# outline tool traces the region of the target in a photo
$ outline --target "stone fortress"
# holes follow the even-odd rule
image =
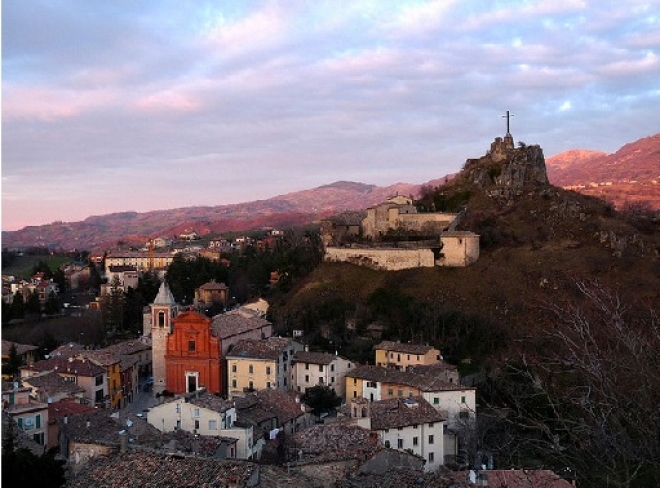
[[[366,215],[355,212],[343,214],[323,221],[321,225],[321,233],[325,249],[324,261],[329,262],[345,262],[382,270],[399,270],[411,268],[443,266],[454,267],[465,267],[478,260],[480,251],[479,235],[473,232],[455,230],[468,209],[463,208],[457,213],[419,212],[412,197],[394,195],[385,202],[367,209]],[[537,145],[528,146],[522,143],[516,149],[509,128],[509,113],[507,112],[507,132],[504,138],[496,136],[487,154],[477,159],[468,159],[457,178],[474,187],[483,189],[491,198],[509,200],[520,194],[531,185],[549,186],[542,148]]]

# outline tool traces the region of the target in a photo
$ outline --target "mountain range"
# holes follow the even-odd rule
[[[17,231],[2,231],[3,248],[46,246],[52,249],[75,249],[100,250],[115,246],[118,240],[130,245],[143,245],[149,237],[176,236],[184,231],[193,229],[200,235],[218,235],[231,232],[240,232],[269,227],[287,227],[312,224],[327,216],[351,210],[361,210],[384,201],[387,197],[396,194],[418,196],[422,187],[439,187],[455,175],[447,175],[421,184],[399,183],[383,187],[355,182],[341,181],[311,189],[245,203],[215,206],[197,206],[147,212],[125,212],[94,216],[78,222],[57,222],[40,226],[29,226]],[[549,180],[552,184],[610,201],[615,207],[620,208],[630,203],[642,203],[653,209],[660,210],[660,134],[656,134],[625,145],[613,154],[595,151],[571,150],[547,159],[546,163]]]

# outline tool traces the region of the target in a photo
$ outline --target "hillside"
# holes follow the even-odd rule
[[[392,194],[417,195],[422,185],[398,183],[385,187],[348,182],[337,182],[316,188],[274,197],[269,199],[230,205],[190,207],[141,213],[125,212],[90,217],[80,222],[57,222],[41,226],[32,226],[16,231],[2,231],[2,244],[5,248],[35,246],[47,246],[51,248],[99,250],[114,246],[119,239],[130,245],[143,245],[149,237],[166,236],[175,236],[188,229],[193,229],[200,235],[220,235],[227,232],[240,232],[269,227],[289,227],[311,224],[326,216],[348,210],[360,210],[380,202]],[[445,178],[424,183],[428,185],[439,185]]]
[[[611,202],[619,209],[629,203],[644,202],[654,209],[660,210],[660,134],[656,134],[625,145],[612,155],[596,151],[571,150],[547,159],[548,179],[555,185],[567,188],[572,188],[584,194],[595,196]]]
[[[604,201],[548,184],[542,150],[535,145],[500,155],[493,151],[481,158],[467,161],[461,173],[431,196],[436,203],[453,202],[467,212],[460,228],[480,233],[482,246],[479,261],[464,268],[423,268],[400,271],[379,271],[345,263],[323,263],[289,293],[273,301],[270,313],[283,330],[301,329],[312,337],[312,347],[331,348],[358,361],[373,361],[372,346],[382,339],[427,343],[441,349],[444,359],[456,365],[477,390],[479,427],[477,449],[493,453],[498,468],[543,466],[561,469],[569,467],[580,475],[580,486],[603,486],[616,480],[617,486],[657,486],[660,476],[657,405],[660,400],[658,310],[660,299],[660,222],[647,214],[642,220],[616,211]]]

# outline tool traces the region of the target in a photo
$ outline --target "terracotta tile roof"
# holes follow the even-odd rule
[[[21,355],[31,351],[36,351],[40,348],[37,346],[17,343],[10,341],[6,340],[2,340],[2,356],[8,356],[10,353],[12,345],[15,344],[18,355]]]
[[[295,362],[300,362],[314,364],[320,364],[327,365],[333,362],[337,358],[334,354],[319,352],[299,351],[294,354],[293,360]]]
[[[199,287],[200,290],[226,290],[229,288],[224,284],[226,283],[218,283],[214,281],[212,281],[204,284]]]
[[[276,360],[282,352],[288,348],[292,342],[290,338],[270,337],[265,339],[257,340],[244,339],[237,342],[226,356],[229,359],[241,359],[246,358],[253,359]]]
[[[374,350],[378,350],[377,349],[408,354],[423,355],[436,348],[426,345],[388,341],[382,341],[382,342],[374,346]]]
[[[296,402],[294,394],[282,391],[270,389],[265,389],[235,399],[238,420],[246,420],[257,425],[271,418],[277,418],[278,425],[282,425],[306,414],[307,408],[302,402]]]
[[[151,349],[151,345],[145,340],[139,339],[130,340],[124,341],[107,346],[103,350],[114,354],[121,355],[129,355],[139,353],[144,351],[148,351]]]
[[[318,425],[299,431],[293,435],[292,440],[294,447],[294,458],[301,462],[327,462],[348,459],[354,459],[359,457],[363,459],[372,455],[382,447],[377,437],[368,430],[355,425],[343,423],[334,423],[325,425]]]
[[[252,486],[258,479],[259,468],[256,464],[245,461],[223,461],[140,452],[130,452],[97,459],[89,464],[67,484],[67,488],[109,488],[133,486],[143,488],[217,487],[235,486],[240,487]]]
[[[64,357],[50,357],[49,359],[41,360],[28,367],[20,368],[30,371],[42,372],[55,371],[61,374],[63,373],[82,376],[93,377],[105,373],[106,369],[86,359],[77,359],[72,357],[68,358]]]
[[[372,365],[363,365],[356,368],[346,374],[346,378],[357,378],[365,380],[390,384],[398,384],[413,387],[425,392],[448,391],[457,391],[472,390],[475,388],[465,386],[458,383],[452,383],[439,378],[432,374],[432,369],[422,373],[410,371],[404,371]]]
[[[259,312],[251,313],[238,310],[218,315],[213,318],[212,329],[215,336],[224,339],[253,330],[257,330],[268,326],[272,326],[271,322],[259,316]]]
[[[73,399],[67,399],[65,400],[48,404],[49,416],[49,423],[55,423],[58,419],[68,416],[90,412],[97,410],[92,407],[78,403]]]
[[[371,403],[371,426],[372,430],[379,430],[410,426],[415,424],[441,422],[446,420],[446,415],[436,409],[421,397],[411,397],[413,398],[382,400]]]
[[[53,396],[59,394],[73,394],[82,392],[86,392],[84,388],[71,381],[67,381],[54,371],[48,371],[50,372],[41,373],[22,380],[24,385],[30,387],[38,392],[42,392],[48,396]]]
[[[234,402],[209,393],[203,393],[196,397],[191,395],[189,402],[192,404],[217,412],[222,413],[226,411],[234,406]]]
[[[437,472],[439,473],[426,473],[418,470],[410,469],[397,469],[388,471],[384,474],[359,474],[340,481],[335,485],[339,488],[445,488],[449,487],[458,488],[474,488],[475,485],[469,484],[465,481],[457,480],[453,473]]]

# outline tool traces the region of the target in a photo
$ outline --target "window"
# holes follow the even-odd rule
[[[439,399],[438,397],[434,397],[433,401],[434,405],[438,405],[439,403]]]
[[[434,461],[434,453],[432,452],[431,451],[428,455],[428,459],[429,463],[433,463]]]
[[[199,430],[199,420],[195,420],[194,423],[194,428],[195,430]]]
[[[269,380],[266,384],[266,388],[269,389],[271,388],[271,383]]]
[[[400,389],[398,391],[398,396],[401,397],[403,396],[403,391],[404,390]]]
[[[323,372],[323,365],[319,365],[319,372]]]
[[[237,371],[237,366],[236,364],[232,364],[232,365],[231,369],[233,373],[236,373]]]
[[[331,364],[330,367],[331,372],[334,372],[335,371],[335,367],[334,364]]]
[[[199,418],[200,416],[200,412],[199,408],[195,408],[193,412],[193,416],[196,418]]]
[[[403,443],[403,439],[399,439],[401,438],[397,439],[397,447],[400,449],[402,449],[404,444]]]
[[[407,355],[407,359],[410,360],[410,355]]]
[[[309,370],[309,363],[305,363],[305,370]]]
[[[99,386],[103,384],[103,376],[101,375],[99,375],[95,377],[95,386]]]
[[[208,425],[208,429],[211,430],[217,430],[217,420],[209,420]]]
[[[283,371],[287,371],[287,365],[285,362],[283,365]]]
[[[357,378],[354,378],[354,385],[357,385]]]
[[[161,311],[158,314],[158,324],[160,328],[164,327],[165,323],[165,312]]]
[[[334,383],[335,381],[334,375],[332,378],[331,376],[331,383]]]
[[[191,352],[195,352],[195,341],[193,340],[189,340],[188,343],[188,351]]]
[[[463,410],[459,412],[459,418],[464,419],[468,419],[469,417],[469,411],[465,410]]]
[[[309,382],[309,375],[305,375],[305,382]]]
[[[386,448],[390,448],[390,441],[388,440],[385,441],[385,446]]]
[[[181,405],[180,403],[176,403],[176,413],[181,413]]]
[[[250,381],[249,384],[249,389],[252,390],[254,389],[254,386],[252,381]]]
[[[103,390],[97,390],[95,394],[95,400],[96,402],[100,402],[104,399]]]
[[[465,404],[466,402],[466,396],[461,396],[461,404]]]
[[[414,436],[416,437],[413,437],[413,446],[418,446],[418,437]]]
[[[175,431],[176,430],[180,430],[181,428],[181,420],[177,420],[176,423]]]
[[[418,428],[418,424],[413,424],[413,429],[417,429]]]
[[[249,374],[253,374],[254,373],[254,369],[252,364],[250,364],[248,370],[249,368]]]
[[[389,396],[393,396],[393,389],[391,388],[388,389],[388,394]]]
[[[429,445],[434,444],[434,435],[429,435],[428,438],[428,443]]]
[[[237,381],[238,380],[234,379],[232,381],[232,387],[235,388],[237,387]]]
[[[271,368],[272,367],[268,366],[266,368],[266,375],[270,375],[271,373]]]

